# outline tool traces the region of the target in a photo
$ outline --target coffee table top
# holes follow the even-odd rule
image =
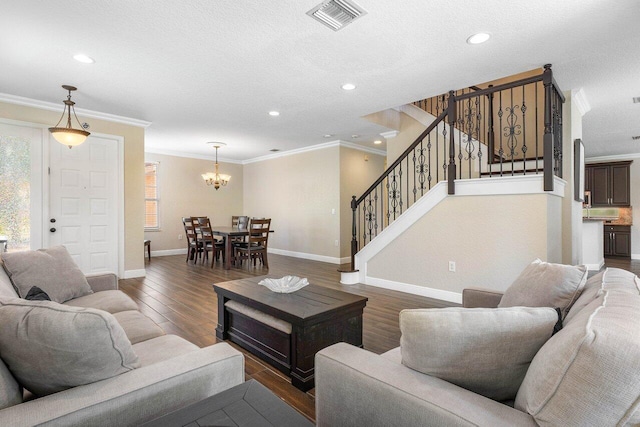
[[[342,312],[352,306],[361,309],[365,306],[368,298],[361,296],[321,286],[310,284],[299,290],[292,293],[276,293],[257,283],[265,277],[277,277],[269,276],[263,276],[220,283],[213,286],[218,295],[252,306],[274,316],[294,324],[310,322],[329,315],[335,312]]]

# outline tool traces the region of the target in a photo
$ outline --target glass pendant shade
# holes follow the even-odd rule
[[[49,128],[49,131],[56,140],[62,144],[66,145],[70,148],[82,144],[90,134],[90,133],[82,129],[82,127],[75,113],[75,109],[74,108],[75,102],[71,101],[71,92],[77,90],[75,87],[67,85],[63,85],[62,88],[68,91],[68,96],[66,100],[64,100],[65,107],[61,117],[57,124],[53,127]],[[77,122],[80,128],[78,129],[73,128],[71,122],[71,113],[72,111]],[[59,127],[59,125],[65,118],[66,113],[66,127]]]

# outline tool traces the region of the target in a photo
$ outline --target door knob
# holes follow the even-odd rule
[[[56,219],[55,218],[51,218],[50,221],[51,223],[55,223],[56,221]]]
[[[52,228],[54,227],[50,228],[50,232],[56,232],[56,228]]]

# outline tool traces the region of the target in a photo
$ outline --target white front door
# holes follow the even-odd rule
[[[84,273],[118,272],[118,212],[118,189],[119,185],[118,172],[118,140],[107,137],[90,136],[84,143],[71,149],[49,137],[50,169],[49,216],[48,231],[48,246],[64,245]]]

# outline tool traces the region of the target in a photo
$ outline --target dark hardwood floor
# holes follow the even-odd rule
[[[397,316],[402,309],[440,307],[454,305],[441,301],[364,285],[340,285],[337,265],[269,254],[270,269],[265,269],[260,265],[255,268],[234,268],[224,271],[219,261],[212,270],[208,265],[185,263],[185,256],[155,257],[146,262],[146,278],[119,280],[120,288],[137,302],[141,311],[161,326],[167,333],[178,335],[202,347],[216,343],[215,330],[217,323],[217,298],[211,284],[232,280],[269,274],[278,277],[290,274],[308,278],[310,283],[369,297],[363,318],[363,340],[364,348],[376,353],[381,353],[399,346],[400,334]],[[291,385],[289,378],[267,364],[236,345],[230,344],[245,354],[245,371],[247,379],[254,378],[310,419],[315,420],[314,390],[304,393]]]
[[[402,309],[453,306],[446,302],[364,285],[340,285],[337,265],[276,255],[269,255],[270,270],[262,267],[223,270],[219,261],[212,270],[208,265],[185,263],[185,256],[155,257],[146,262],[147,277],[140,279],[119,280],[120,288],[135,300],[143,313],[154,320],[168,333],[178,335],[202,347],[216,343],[215,330],[217,322],[217,299],[212,287],[213,283],[269,274],[278,277],[290,274],[308,278],[311,283],[365,296],[369,298],[364,314],[363,336],[364,348],[376,353],[381,353],[399,346],[400,332],[398,322],[398,314]],[[311,420],[315,419],[314,390],[305,393],[292,386],[289,379],[274,368],[235,345],[231,344],[245,355],[245,371],[247,379],[254,378],[270,389],[276,394]],[[640,275],[640,261],[607,258],[605,266],[625,269]]]

